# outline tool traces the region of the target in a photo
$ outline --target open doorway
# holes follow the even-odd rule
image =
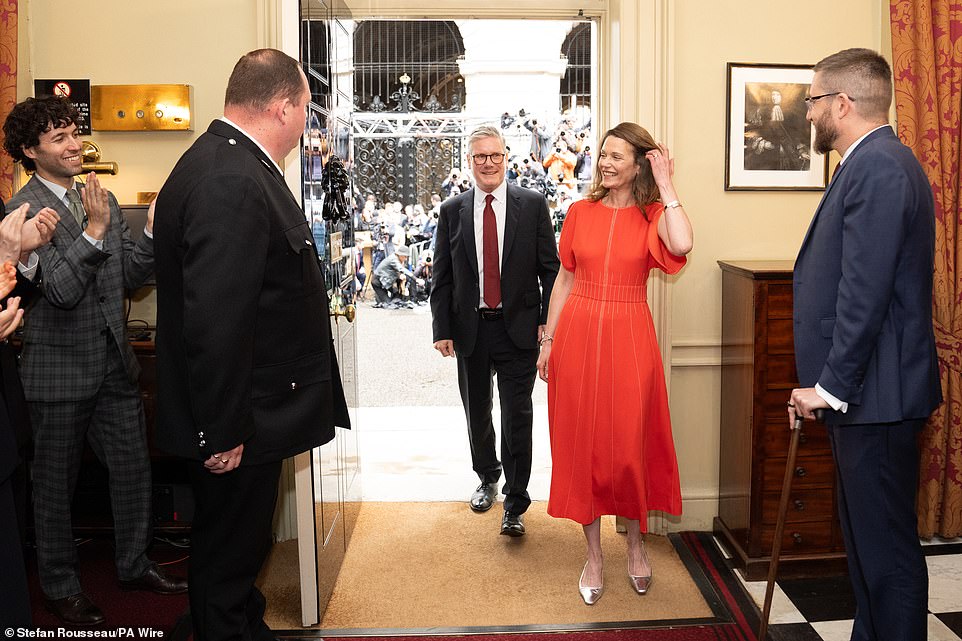
[[[544,194],[558,232],[569,205],[582,196],[590,179],[594,148],[593,101],[596,24],[590,21],[530,20],[358,20],[354,27],[354,93],[352,123],[355,191],[361,212],[356,221],[371,259],[363,262],[368,273],[400,243],[411,247],[410,265],[417,275],[430,274],[434,227],[441,201],[472,187],[472,177],[465,161],[467,136],[478,125],[498,126],[508,146],[506,180]],[[363,496],[366,501],[467,501],[477,481],[471,463],[454,359],[443,359],[432,348],[430,308],[426,303],[431,279],[383,307],[363,285],[358,317],[358,364],[365,374],[359,377],[359,418],[362,422]],[[539,380],[535,388],[534,464],[529,491],[535,501],[547,498],[549,468],[545,385]]]
[[[432,348],[429,296],[433,230],[439,201],[472,187],[465,157],[467,135],[480,124],[499,127],[509,147],[507,180],[540,193],[547,199],[557,233],[569,205],[586,190],[592,167],[597,38],[593,21],[547,20],[353,20],[318,0],[302,0],[301,53],[312,94],[302,156],[302,196],[331,294],[333,327],[355,429],[305,456],[296,467],[301,586],[316,585],[313,595],[301,590],[301,621],[311,623],[310,609],[321,622],[353,532],[360,502],[457,502],[463,507],[478,482],[471,463],[454,359],[442,359]],[[428,275],[376,305],[370,285],[377,263],[402,245],[409,248],[412,267]],[[534,461],[529,491],[534,501],[547,499],[550,470],[545,385],[539,381],[535,388]],[[353,184],[346,197],[347,216],[331,216],[328,168],[336,157],[346,169]]]

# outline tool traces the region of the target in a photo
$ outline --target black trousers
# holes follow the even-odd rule
[[[23,558],[19,524],[11,479],[0,480],[0,620],[6,627],[30,627],[32,619],[27,578]]]
[[[417,295],[417,287],[413,280],[409,280],[408,285],[408,295],[406,296],[401,293],[399,287],[400,281],[396,281],[390,288],[385,288],[376,277],[372,282],[372,287],[375,293],[376,301],[382,305],[403,300],[414,300]]]
[[[927,568],[918,537],[915,504],[919,467],[918,435],[925,420],[913,420],[893,424],[829,426],[828,432],[837,470],[839,515],[847,554],[848,568],[857,606],[851,639],[855,641],[912,641],[926,638],[928,582]]]
[[[389,289],[384,288],[379,279],[375,278],[371,280],[377,303],[384,304],[390,303],[392,299]]]
[[[507,333],[503,317],[491,319],[480,318],[476,346],[469,357],[457,356],[460,394],[465,411],[474,470],[484,484],[499,482],[503,468],[505,484],[502,490],[505,495],[504,510],[515,513],[525,513],[531,502],[527,489],[531,473],[533,408],[532,399],[538,353],[538,349],[518,349]],[[497,455],[495,432],[492,419],[494,374],[496,374],[501,407],[501,461]]]
[[[274,635],[262,620],[267,601],[254,583],[272,544],[272,524],[281,467],[281,461],[258,465],[243,465],[228,473],[217,475],[208,472],[199,461],[191,461],[190,478],[195,500],[195,514],[191,532],[191,555],[189,571],[189,598],[195,641],[274,641]]]

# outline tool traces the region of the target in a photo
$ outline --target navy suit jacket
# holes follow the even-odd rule
[[[934,206],[930,184],[910,149],[903,145],[889,126],[872,132],[852,152],[830,183],[813,218],[794,266],[794,342],[798,377],[802,387],[820,386],[849,405],[847,413],[832,412],[826,421],[833,425],[887,423],[927,417],[942,400],[932,322],[932,294],[934,247]]]
[[[560,265],[553,229],[545,200],[538,192],[508,184],[507,189],[501,279],[502,306],[507,332],[515,346],[522,349],[537,349],[537,328],[546,322],[549,297]],[[474,224],[474,188],[442,203],[437,227],[431,299],[434,341],[453,339],[456,352],[462,356],[470,356],[475,346],[479,319],[480,283]]]

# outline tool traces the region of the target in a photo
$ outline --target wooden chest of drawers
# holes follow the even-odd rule
[[[792,330],[792,263],[788,261],[720,261],[723,285],[721,417],[719,480],[720,491],[718,515],[713,526],[717,537],[732,551],[735,563],[749,581],[766,578],[790,436],[787,423],[786,401],[792,388],[797,387]],[[806,422],[800,441],[782,547],[779,576],[804,576],[844,570],[844,549],[837,519],[834,496],[835,474],[825,427]]]

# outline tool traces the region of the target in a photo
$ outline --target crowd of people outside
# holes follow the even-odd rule
[[[431,291],[436,229],[441,203],[474,188],[471,172],[458,165],[451,170],[426,204],[395,201],[382,202],[373,194],[359,194],[355,209],[355,291],[373,293],[372,308],[413,309],[427,304]],[[506,183],[541,192],[549,204],[554,230],[559,233],[569,207],[585,194],[591,181],[593,166],[591,120],[568,113],[561,115],[553,126],[521,109],[516,114],[502,113],[499,125],[505,139],[516,143],[514,149],[508,144],[504,160]],[[369,251],[371,258],[368,265],[364,259],[364,251]]]

